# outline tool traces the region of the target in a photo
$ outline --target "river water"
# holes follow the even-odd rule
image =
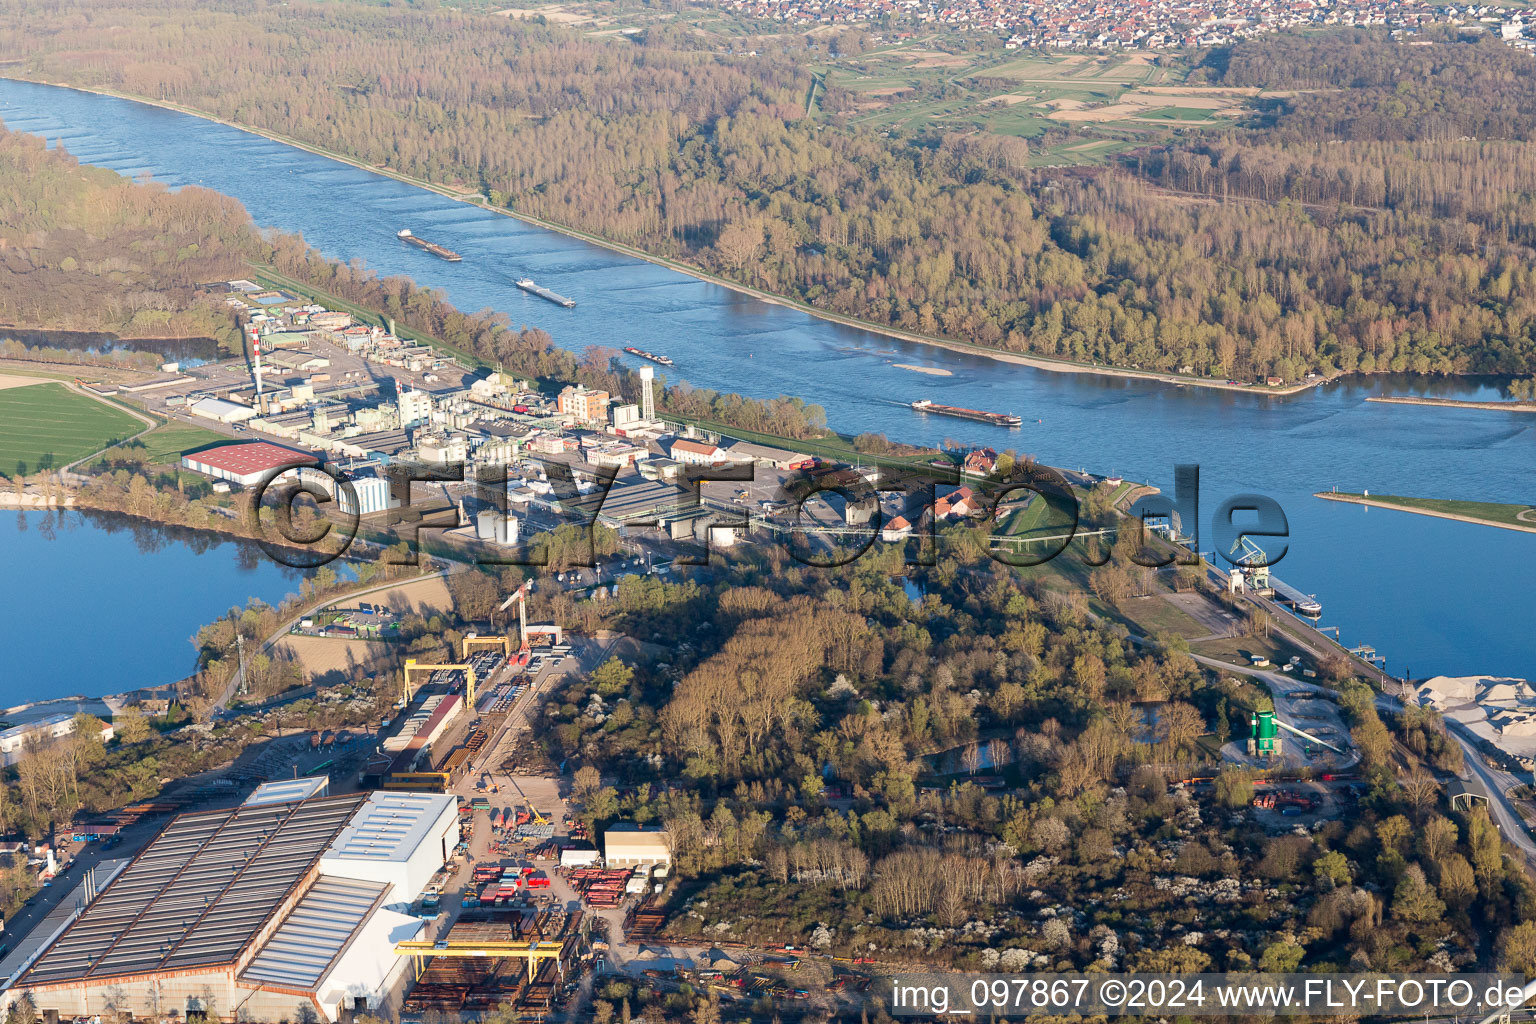
[[[195,671],[196,652],[190,641],[199,628],[254,596],[274,605],[299,589],[303,573],[272,562],[256,545],[207,533],[167,528],[121,516],[86,513],[0,510],[0,543],[7,583],[0,590],[0,637],[5,638],[0,663],[0,707],[74,695],[92,697],[175,681]]]
[[[1536,675],[1536,644],[1530,627],[1536,607],[1536,536],[1321,501],[1312,492],[1329,489],[1536,503],[1536,415],[1367,403],[1370,394],[1405,393],[1487,399],[1500,397],[1491,382],[1376,379],[1335,384],[1286,398],[1228,393],[1102,376],[1040,371],[846,328],[235,129],[155,107],[47,86],[0,80],[0,116],[8,126],[64,145],[81,160],[178,186],[200,184],[241,199],[259,224],[300,233],[324,254],[439,287],[460,309],[504,309],[515,322],[543,327],[565,348],[633,345],[673,357],[671,375],[698,386],[762,396],[797,395],[826,407],[831,425],[844,432],[882,431],[894,438],[935,444],[946,438],[1026,452],[1049,464],[1115,474],[1171,489],[1175,463],[1199,463],[1203,546],[1209,549],[1209,516],[1225,498],[1254,491],[1276,499],[1289,517],[1291,547],[1275,574],[1323,602],[1323,624],[1340,626],[1345,643],[1374,645],[1395,673]],[[1026,425],[1013,430],[914,413],[906,404],[920,396],[955,405],[1020,414]],[[450,264],[397,242],[401,227],[463,253],[463,263]],[[518,291],[511,281],[526,275],[579,303],[567,311]],[[946,370],[949,377],[916,373],[896,363]]]

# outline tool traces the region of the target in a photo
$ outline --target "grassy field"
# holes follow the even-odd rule
[[[131,436],[143,427],[140,421],[127,413],[87,397],[69,391],[62,383],[48,383],[0,391],[0,474],[9,477],[60,467],[89,454],[116,440]]]
[[[1333,500],[1394,509],[1433,516],[1462,519],[1483,524],[1536,532],[1536,505],[1511,504],[1383,495],[1366,496],[1358,494],[1324,492],[1316,496]]]
[[[1252,98],[1243,91],[1185,86],[1189,66],[1173,58],[1144,55],[1023,54],[1001,48],[978,54],[947,54],[918,39],[835,60],[815,68],[827,83],[855,93],[854,121],[871,128],[909,132],[922,130],[981,131],[1039,141],[1031,162],[1039,164],[1099,164],[1122,150],[1151,142],[1184,128],[1217,127],[1232,123]]]
[[[138,460],[150,465],[172,465],[178,463],[182,454],[190,450],[212,443],[231,440],[228,436],[193,425],[169,422],[128,444],[116,446],[103,454],[101,461],[120,459]]]

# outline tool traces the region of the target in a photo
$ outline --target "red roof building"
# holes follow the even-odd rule
[[[180,462],[184,468],[218,479],[226,480],[244,486],[253,485],[274,471],[282,468],[302,466],[318,466],[320,459],[312,453],[287,448],[264,441],[254,441],[225,445],[185,455]]]

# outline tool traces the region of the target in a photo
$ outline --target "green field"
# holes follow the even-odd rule
[[[1031,164],[1100,164],[1123,150],[1170,137],[1174,131],[1232,124],[1235,111],[1249,100],[1235,91],[1185,87],[1189,64],[1178,59],[1137,55],[1034,54],[998,49],[980,53],[945,53],[934,41],[914,40],[823,63],[814,70],[829,84],[854,94],[853,121],[867,128],[892,131],[983,132],[1036,140]]]
[[[0,392],[0,475],[11,477],[60,468],[117,440],[129,437],[143,427],[139,420],[116,408],[70,391],[60,382],[11,388]]]
[[[226,435],[192,425],[170,422],[127,444],[117,446],[104,452],[100,461],[119,460],[139,461],[149,465],[171,465],[179,462],[181,455],[190,450],[205,445],[231,439]]]

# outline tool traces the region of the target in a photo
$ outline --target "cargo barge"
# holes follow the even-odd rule
[[[632,346],[628,346],[623,349],[625,353],[645,359],[663,366],[671,367],[675,364],[670,357],[656,354],[636,348]]]
[[[939,414],[1001,426],[1020,427],[1023,419],[1018,415],[975,410],[939,404],[926,399],[911,402],[912,409],[921,412]]]
[[[573,308],[577,304],[574,300],[558,294],[537,284],[528,277],[515,281],[516,286],[524,291],[566,308]]]
[[[462,256],[458,253],[415,236],[410,229],[403,229],[397,232],[397,238],[404,242],[437,256],[446,261],[457,262],[462,260]]]

